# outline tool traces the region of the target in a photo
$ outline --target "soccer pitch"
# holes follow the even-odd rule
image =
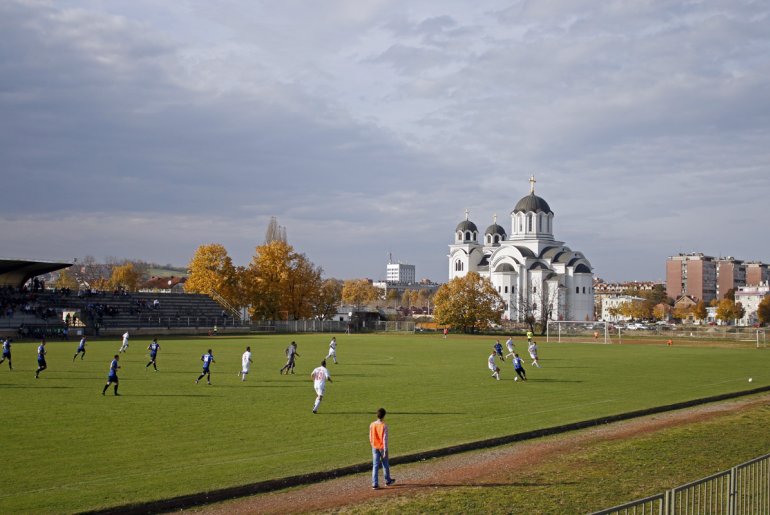
[[[86,360],[71,362],[78,342],[48,343],[48,368],[35,380],[37,342],[13,344],[14,371],[0,364],[0,392],[4,472],[0,486],[0,513],[31,512],[73,512],[163,498],[328,469],[369,461],[368,427],[378,407],[386,407],[391,431],[390,455],[394,456],[766,385],[770,382],[770,352],[745,346],[710,347],[646,345],[560,344],[539,342],[542,369],[530,367],[524,339],[515,340],[517,351],[525,361],[529,382],[515,382],[510,359],[501,364],[501,381],[493,380],[485,364],[495,338],[452,335],[447,340],[438,335],[337,335],[339,365],[328,363],[332,379],[317,415],[310,413],[315,396],[309,375],[328,351],[329,334],[160,339],[157,373],[146,369],[148,338],[133,338],[128,352],[121,355],[120,397],[101,395],[110,361],[120,345],[119,339],[88,342]],[[193,383],[200,373],[200,356],[211,347],[216,361],[211,367],[213,386]],[[298,344],[297,375],[278,375],[285,360],[283,349],[294,339]],[[236,377],[245,345],[251,345],[254,363],[245,383]]]

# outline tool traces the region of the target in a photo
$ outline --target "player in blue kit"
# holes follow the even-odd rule
[[[46,358],[45,360],[46,352],[45,346],[46,344],[45,339],[43,339],[37,350],[38,356],[37,354],[38,368],[35,373],[35,379],[39,378],[39,373],[47,368]]]
[[[211,385],[210,374],[210,364],[215,362],[211,349],[208,349],[207,353],[202,356],[201,360],[203,363],[202,373],[195,381],[196,385],[204,376],[207,376],[207,381],[209,385]]]
[[[517,374],[523,381],[527,380],[525,371],[523,367],[523,362],[519,355],[515,353],[514,357],[513,362],[514,369]]]
[[[153,366],[155,371],[158,371],[156,363],[156,359],[158,350],[160,350],[160,346],[157,341],[157,338],[154,338],[148,348],[150,352],[150,362],[146,366],[146,371],[151,364]]]
[[[117,371],[120,367],[119,362],[119,355],[116,354],[111,362],[107,382],[102,391],[102,395],[104,395],[109,386],[114,383],[114,395],[116,396],[120,395],[118,392],[119,379],[118,381]]]
[[[0,359],[0,365],[7,359],[9,364],[9,370],[13,370],[12,366],[11,355],[11,338],[7,338],[3,341],[2,350],[2,359]]]
[[[81,360],[83,360],[85,356],[86,350],[85,351],[86,343],[86,339],[84,336],[80,341],[76,353],[73,358],[73,362],[74,362],[78,355],[82,353],[81,358]]]
[[[493,347],[498,357],[503,361],[505,361],[505,358],[503,354],[503,348],[498,339],[496,342]]]

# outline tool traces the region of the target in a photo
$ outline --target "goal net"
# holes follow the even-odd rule
[[[756,344],[757,348],[764,347],[768,346],[767,345],[766,338],[766,334],[764,329],[759,329],[756,333]]]
[[[565,321],[548,321],[546,328],[546,342],[591,342],[608,344],[612,342],[607,322]]]

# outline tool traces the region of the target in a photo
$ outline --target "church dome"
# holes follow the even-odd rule
[[[533,192],[519,200],[512,213],[525,212],[536,212],[553,213],[547,202],[542,198],[536,195],[533,190]]]
[[[464,231],[478,232],[477,226],[472,222],[466,219],[459,223],[456,229],[456,231],[461,231],[466,232]]]
[[[496,223],[494,223],[488,227],[487,228],[485,232],[485,235],[500,235],[503,239],[504,237],[505,239],[506,235],[504,228]]]

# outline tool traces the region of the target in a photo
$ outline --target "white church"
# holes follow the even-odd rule
[[[546,201],[535,194],[535,178],[530,177],[531,193],[519,200],[511,213],[511,229],[508,235],[503,227],[497,224],[496,215],[492,224],[480,235],[476,225],[471,221],[467,209],[465,219],[456,226],[454,243],[449,246],[449,279],[465,276],[468,272],[476,272],[490,281],[506,303],[505,320],[522,321],[529,312],[539,319],[544,310],[550,311],[550,320],[594,320],[593,274],[591,264],[581,252],[573,251],[553,236],[554,213]]]

